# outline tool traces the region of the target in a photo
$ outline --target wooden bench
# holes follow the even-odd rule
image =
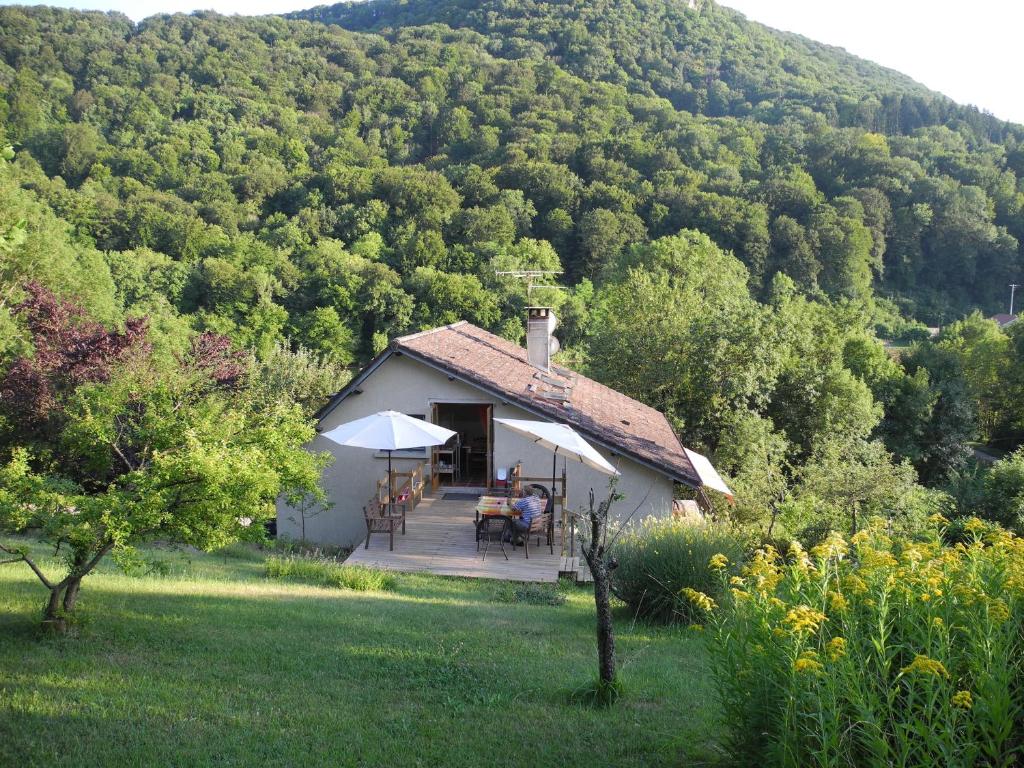
[[[394,532],[400,528],[403,535],[405,534],[405,504],[380,504],[375,500],[363,507],[367,531],[365,547],[368,550],[371,534],[375,532],[389,533],[389,550],[394,551]],[[397,513],[400,508],[401,512]]]

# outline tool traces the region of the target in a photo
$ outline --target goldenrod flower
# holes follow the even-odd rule
[[[715,570],[723,570],[728,566],[729,562],[728,557],[721,553],[717,553],[710,558],[709,567]]]
[[[693,604],[698,607],[707,612],[714,610],[717,607],[715,601],[709,596],[701,592],[688,587],[686,587],[679,591],[684,596]]]
[[[730,585],[737,586],[741,586],[746,582],[743,578],[739,576],[732,576],[729,581]]]
[[[825,559],[833,557],[841,558],[847,553],[849,548],[847,542],[840,534],[833,532],[821,543],[810,550],[813,555],[820,559]]]
[[[823,665],[817,660],[812,652],[806,652],[794,661],[794,671],[798,673],[819,674],[823,671]]]
[[[970,517],[964,525],[964,529],[972,533],[976,533],[984,531],[986,527],[985,523],[977,517]]]
[[[901,670],[901,674],[920,674],[922,675],[949,678],[949,673],[941,662],[924,655],[918,654],[912,662]]]
[[[832,592],[829,597],[832,610],[838,612],[842,612],[849,608],[849,603],[843,594],[839,592]]]
[[[1008,607],[1002,599],[997,598],[989,602],[988,607],[989,616],[998,623],[1002,623],[1010,618],[1010,612]]]
[[[942,526],[948,524],[949,520],[939,513],[935,513],[928,517],[928,521],[937,526]]]
[[[829,660],[835,661],[846,655],[846,642],[844,638],[840,637],[835,637],[827,644],[826,648]]]
[[[688,628],[693,631],[700,632],[704,631],[704,626],[699,624],[691,624]]]
[[[955,707],[967,710],[972,708],[973,700],[970,691],[964,690],[960,690],[953,695],[951,699],[951,703]]]
[[[816,632],[822,622],[826,620],[826,615],[803,604],[790,609],[783,621],[788,624],[791,632],[795,634],[810,633]]]

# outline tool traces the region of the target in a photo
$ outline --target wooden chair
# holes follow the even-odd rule
[[[372,500],[369,505],[363,507],[367,531],[365,547],[368,550],[371,534],[375,532],[389,533],[389,550],[394,551],[394,532],[400,528],[403,535],[405,534],[405,504],[380,504]],[[397,514],[395,513],[398,508],[402,511]]]
[[[553,554],[553,513],[554,505],[552,496],[544,486],[536,485],[530,485],[526,487],[527,492],[531,488],[539,488],[543,493],[541,498],[544,504],[544,511],[531,519],[529,530],[522,534],[525,557],[529,557],[528,547],[530,538],[536,535],[537,546],[540,546],[541,533],[545,536],[551,554]]]

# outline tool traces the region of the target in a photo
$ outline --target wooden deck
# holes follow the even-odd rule
[[[346,560],[347,564],[387,569],[402,572],[423,572],[438,575],[532,582],[555,582],[563,572],[576,576],[576,558],[564,558],[560,553],[561,546],[557,529],[553,555],[544,542],[539,548],[531,544],[529,560],[525,556],[523,548],[505,544],[506,560],[497,544],[492,543],[485,557],[477,551],[474,533],[475,501],[446,501],[441,498],[442,490],[434,497],[426,497],[407,518],[407,531],[405,535],[395,534],[394,551],[389,551],[387,534],[373,534],[368,550],[364,540]]]

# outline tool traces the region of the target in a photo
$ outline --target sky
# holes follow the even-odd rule
[[[720,0],[721,4],[736,9],[752,19],[778,29],[795,32],[815,40],[844,48],[852,53],[901,72],[961,103],[972,104],[998,117],[1024,124],[1024,90],[1020,81],[1024,72],[1024,4],[1018,0],[970,0],[966,2],[935,0]]]
[[[1001,118],[1024,124],[1024,87],[1019,83],[1024,72],[1024,3],[1019,0],[832,0],[718,0],[722,4],[739,10],[750,18],[779,29],[795,32],[819,41],[845,48],[850,52],[906,74],[961,103],[973,104]],[[228,14],[236,13],[249,15],[288,12],[333,0],[50,0],[50,5],[120,11],[137,21],[154,14],[209,9]],[[14,0],[34,4],[41,0]]]

